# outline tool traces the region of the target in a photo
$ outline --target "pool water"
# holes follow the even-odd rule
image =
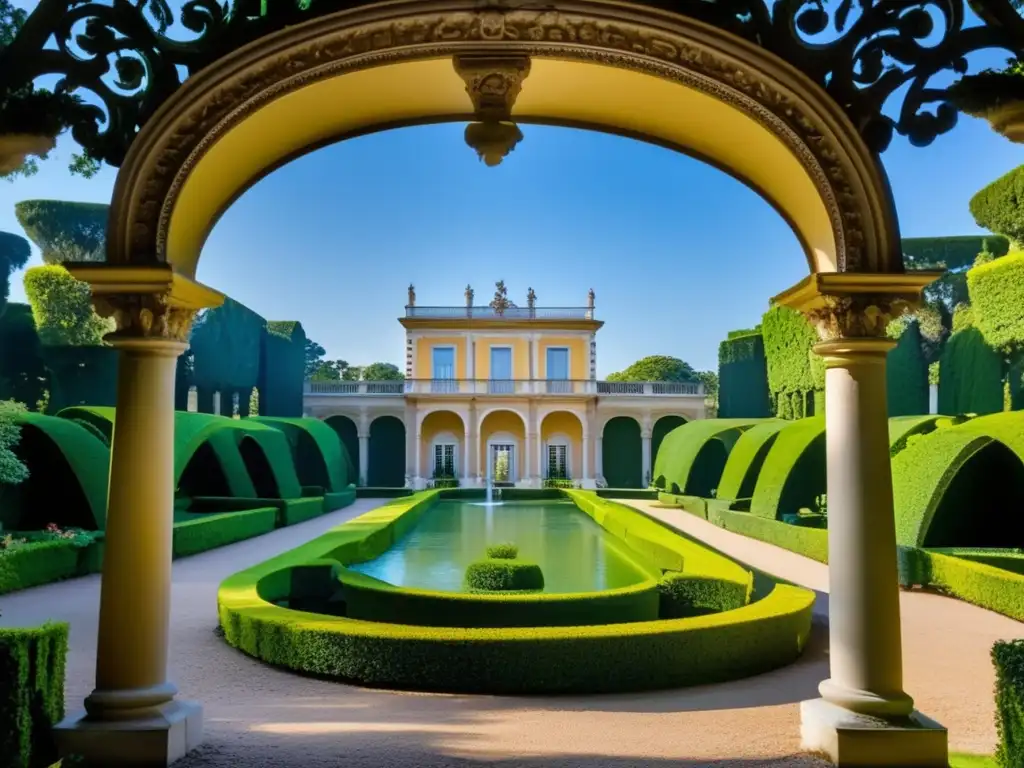
[[[638,583],[648,577],[642,566],[629,555],[622,544],[569,501],[535,501],[511,502],[490,506],[478,502],[442,501],[425,512],[410,532],[380,557],[348,568],[397,586],[455,592],[464,591],[464,574],[469,563],[486,557],[487,546],[503,543],[515,543],[519,548],[519,559],[539,563],[544,575],[546,593],[590,592],[623,587]]]

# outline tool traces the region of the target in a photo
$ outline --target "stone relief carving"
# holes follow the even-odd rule
[[[849,171],[824,129],[792,98],[757,73],[673,33],[637,24],[548,11],[497,11],[432,13],[394,21],[368,22],[337,31],[328,39],[319,39],[299,51],[292,50],[263,60],[253,69],[186,107],[182,118],[163,142],[150,174],[135,191],[132,220],[126,223],[130,248],[138,252],[152,251],[154,240],[159,257],[165,259],[167,225],[173,203],[192,167],[217,137],[267,101],[314,81],[341,73],[397,61],[447,55],[467,43],[509,42],[525,57],[557,51],[562,57],[627,68],[670,79],[701,90],[745,112],[785,141],[809,173],[829,211],[840,259],[839,271],[856,271],[865,268],[862,198],[854,190]],[[481,105],[507,96],[516,89],[515,83],[483,76],[477,89]]]
[[[843,339],[868,338],[885,338],[887,334],[887,327],[892,320],[912,310],[918,302],[913,297],[899,297],[867,294],[852,296],[826,296],[826,306],[806,312],[806,316],[816,329],[822,341],[833,341]]]
[[[113,334],[114,337],[163,339],[173,341],[188,342],[192,326],[197,314],[196,310],[182,308],[169,305],[165,296],[157,294],[119,294],[103,296],[94,296],[94,303],[100,316],[114,319],[117,327]]]

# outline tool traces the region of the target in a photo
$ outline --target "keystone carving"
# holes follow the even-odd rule
[[[530,60],[528,56],[469,55],[454,55],[453,60],[454,69],[466,83],[466,91],[471,100],[477,121],[467,126],[464,137],[466,142],[489,167],[498,166],[523,138],[523,134],[511,118],[512,110],[523,83],[530,70]]]

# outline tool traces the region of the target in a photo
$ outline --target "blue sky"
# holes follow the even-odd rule
[[[296,320],[334,356],[358,365],[380,360],[403,364],[402,314],[409,282],[415,283],[420,305],[461,305],[467,282],[485,304],[496,280],[505,279],[512,299],[523,305],[528,287],[535,288],[540,306],[582,306],[591,287],[597,294],[597,315],[607,323],[598,336],[598,373],[601,377],[651,353],[681,357],[700,370],[717,367],[717,346],[729,330],[756,325],[770,297],[805,276],[807,267],[794,235],[770,206],[736,180],[682,154],[614,136],[557,128],[524,126],[525,139],[501,167],[488,169],[463,142],[461,124],[401,129],[356,139],[317,151],[282,168],[249,190],[220,220],[203,252],[198,279],[237,299],[270,320]],[[963,116],[956,129],[925,148],[913,148],[898,136],[883,157],[895,192],[904,237],[980,233],[967,208],[971,195],[991,180],[1024,162],[1024,148],[995,135],[984,122]],[[0,230],[21,232],[12,210],[16,201],[38,198],[109,202],[115,171],[106,169],[91,181],[69,176],[65,169],[74,144],[64,139],[36,177],[0,184]],[[14,277],[11,300],[25,300],[19,276]]]

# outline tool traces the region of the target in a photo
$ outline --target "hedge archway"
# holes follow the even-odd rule
[[[262,448],[252,436],[246,434],[239,443],[239,449],[255,488],[258,498],[281,498],[280,491],[275,479],[273,470],[269,461]]]
[[[791,423],[781,420],[773,420],[757,424],[743,432],[730,452],[718,486],[717,498],[724,499],[751,498],[764,462],[780,431]]]
[[[0,521],[6,530],[39,530],[52,523],[65,527],[99,530],[104,529],[107,498],[107,487],[110,455],[108,447],[95,435],[77,422],[30,412],[18,414],[15,421],[21,426],[21,439],[13,452],[27,465],[30,475],[23,483],[7,489],[0,510]]]
[[[278,429],[285,434],[292,449],[295,466],[300,482],[303,486],[319,486],[328,491],[338,492],[344,490],[350,482],[345,448],[338,433],[327,424],[317,418],[251,417],[247,422],[257,423]]]
[[[370,425],[368,483],[371,487],[404,487],[406,482],[406,428],[401,420],[393,416],[382,416],[375,419]]]
[[[651,463],[652,469],[656,465],[657,457],[659,451],[662,443],[667,435],[675,429],[688,423],[686,418],[676,415],[667,415],[661,417],[656,420],[652,429],[651,442]]]
[[[655,484],[670,493],[709,497],[718,486],[730,452],[742,433],[758,421],[749,419],[710,419],[693,421],[675,429],[664,438],[654,469]]]
[[[366,482],[369,478],[361,478],[359,474],[360,460],[360,441],[358,435],[358,428],[352,419],[343,415],[333,415],[324,420],[325,424],[332,428],[339,437],[346,451],[349,477],[356,478],[351,481],[360,484]]]
[[[608,486],[612,488],[643,488],[643,450],[640,424],[633,417],[617,416],[605,423],[602,435],[602,473]]]
[[[817,497],[827,492],[826,478],[825,423],[824,416],[801,419],[787,424],[777,435],[767,454],[756,482],[751,502],[751,514],[772,519],[779,519],[786,514],[795,514],[802,508],[815,508]]]

